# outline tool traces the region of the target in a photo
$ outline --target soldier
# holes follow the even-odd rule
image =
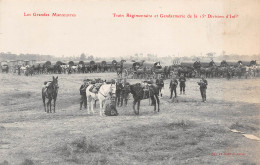
[[[157,80],[156,78],[156,85],[159,86],[159,92],[162,98],[162,88],[164,88],[164,82],[162,76],[161,78],[161,74],[158,78]]]
[[[205,76],[202,76],[202,80],[201,78],[200,82],[198,82],[199,87],[200,85],[200,89],[202,100],[202,102],[206,102],[206,91],[208,83],[206,79],[205,80]]]
[[[21,68],[18,64],[18,75],[21,75]]]
[[[176,75],[173,75],[172,80],[171,79],[169,88],[171,92],[170,100],[172,98],[173,92],[174,90],[175,97],[176,99],[177,95],[176,89],[178,85],[178,82],[176,78]]]
[[[88,86],[88,84],[87,79],[84,79],[83,82],[85,82],[81,85],[80,90],[81,99],[80,100],[80,110],[82,110],[82,104],[84,104],[84,108],[88,107],[87,106],[87,100],[86,93],[86,89]]]
[[[180,85],[180,96],[182,93],[182,91],[184,95],[185,93],[185,85],[186,79],[182,73],[179,79]]]
[[[121,99],[122,95],[122,91],[123,87],[122,79],[121,78],[117,80],[116,87],[116,98],[117,106],[119,106]]]

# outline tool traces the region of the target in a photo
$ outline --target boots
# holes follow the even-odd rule
[[[80,103],[80,110],[82,110],[82,104],[84,103]]]

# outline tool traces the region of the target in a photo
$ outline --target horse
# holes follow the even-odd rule
[[[55,78],[53,75],[53,81],[47,82],[45,82],[46,87],[45,85],[42,89],[42,98],[44,106],[45,111],[46,113],[46,108],[45,101],[46,97],[48,99],[47,106],[47,113],[52,113],[51,107],[51,103],[52,99],[54,100],[53,105],[54,108],[53,111],[55,114],[55,109],[57,96],[59,87],[58,84],[58,76]]]
[[[154,105],[154,110],[156,113],[156,103],[157,101],[158,109],[158,113],[160,110],[159,103],[160,105],[159,96],[159,87],[157,85],[153,84],[145,91],[143,87],[142,87],[140,83],[135,83],[137,84],[130,85],[130,91],[133,96],[134,99],[133,106],[134,113],[137,115],[139,115],[140,103],[140,101],[144,99],[151,98],[152,102],[152,105]],[[135,106],[137,102],[137,111],[135,110]],[[144,93],[148,93],[148,97],[146,94]]]
[[[86,94],[88,102],[87,107],[87,113],[90,114],[89,110],[91,106],[91,110],[94,115],[94,113],[93,106],[96,100],[100,101],[99,102],[100,108],[100,116],[103,116],[103,108],[106,107],[106,101],[110,99],[111,97],[115,97],[116,93],[116,85],[114,84],[102,84],[97,92],[92,92],[90,91],[91,87],[93,90],[93,84],[92,84],[88,86],[86,90]],[[95,87],[97,91],[97,89],[95,86],[94,89]]]

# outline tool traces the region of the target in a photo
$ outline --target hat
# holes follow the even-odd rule
[[[95,84],[96,82],[95,81],[91,81],[91,84]]]

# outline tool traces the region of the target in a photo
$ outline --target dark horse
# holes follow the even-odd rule
[[[53,103],[54,108],[53,111],[55,114],[55,108],[56,102],[58,91],[59,86],[58,85],[58,76],[55,78],[53,75],[53,81],[47,82],[45,82],[45,86],[48,82],[48,85],[42,88],[42,96],[45,112],[46,112],[45,98],[49,99],[48,100],[47,105],[47,113],[52,112],[51,109],[51,104],[52,98],[54,102]]]
[[[156,102],[157,100],[158,108],[158,112],[160,111],[159,104],[160,104],[159,97],[159,87],[157,85],[153,84],[146,89],[148,91],[145,91],[145,90],[140,83],[135,83],[137,84],[130,85],[130,90],[133,96],[134,100],[133,105],[133,109],[136,115],[139,115],[140,103],[141,100],[151,98],[152,102],[152,105],[154,105],[154,111],[156,111]],[[137,111],[135,110],[135,106],[137,102]]]

